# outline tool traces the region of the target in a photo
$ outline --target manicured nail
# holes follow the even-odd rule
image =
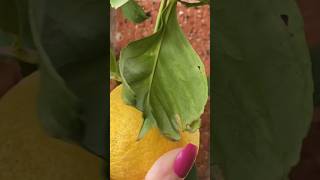
[[[188,174],[193,165],[197,155],[197,146],[196,146],[192,144],[188,144],[185,148],[181,150],[181,151],[177,156],[175,160],[173,168],[175,173],[178,177],[183,178]]]

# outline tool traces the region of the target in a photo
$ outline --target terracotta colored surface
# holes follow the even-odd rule
[[[318,0],[298,0],[298,4],[300,8],[304,21],[304,25],[306,34],[306,38],[308,43],[310,46],[319,45],[320,43],[320,1]]]
[[[199,177],[201,179],[209,179],[210,177],[210,169],[209,165],[210,159],[210,153],[209,149],[210,145],[210,99],[209,99],[206,105],[205,110],[201,117],[202,121],[202,124],[200,130],[201,134],[200,135],[200,142],[201,140],[199,151],[199,155],[196,163],[198,171]]]
[[[204,6],[196,8],[186,8],[178,2],[177,10],[179,23],[187,37],[198,54],[199,54],[205,65],[207,75],[210,75],[210,15],[209,6]],[[111,27],[111,43],[114,48],[117,55],[119,55],[120,50],[128,44],[128,42],[142,38],[152,34],[159,6],[159,1],[138,1],[139,4],[142,5],[146,12],[150,12],[151,18],[142,23],[137,25],[129,22],[122,15],[120,10],[112,12]],[[198,169],[199,179],[209,179],[210,174],[209,165],[209,148],[210,126],[210,102],[208,102],[204,113],[202,116],[201,138],[201,142],[196,164]],[[115,82],[111,82],[111,89],[115,86]]]
[[[319,139],[320,135],[320,124],[318,123],[313,122],[313,123],[310,130],[308,135],[304,142],[302,151],[301,153],[302,157],[298,165],[298,166],[295,167],[291,173],[291,180],[319,180],[320,178],[320,143]]]

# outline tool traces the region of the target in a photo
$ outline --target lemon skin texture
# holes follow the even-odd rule
[[[199,130],[193,133],[183,132],[181,134],[181,139],[178,141],[172,141],[162,136],[157,128],[153,128],[147,132],[147,134],[141,140],[137,141],[137,138],[143,121],[141,112],[133,107],[125,104],[122,98],[122,85],[118,85],[110,94],[110,168],[111,180],[143,180],[146,174],[153,164],[160,156],[173,149],[183,147],[189,143],[192,143],[199,146]]]

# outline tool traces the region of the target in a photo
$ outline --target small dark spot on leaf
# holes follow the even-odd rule
[[[200,70],[200,66],[197,66],[199,70]]]
[[[282,18],[280,19],[282,19],[286,26],[288,26],[289,20],[289,19],[288,15],[283,14],[279,16]]]

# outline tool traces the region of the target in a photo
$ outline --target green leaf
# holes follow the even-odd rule
[[[32,64],[21,61],[18,61],[20,67],[20,71],[23,77],[26,77],[37,70],[38,68],[36,64]]]
[[[310,48],[310,54],[312,62],[313,79],[314,83],[314,104],[315,106],[319,106],[320,104],[320,45],[313,47]]]
[[[14,18],[12,19],[8,18],[2,21],[2,26],[7,27],[12,27],[10,28],[3,28],[7,30],[6,33],[0,30],[0,44],[5,50],[1,51],[5,55],[27,63],[36,64],[38,58],[38,54],[33,50],[34,46],[33,44],[32,35],[30,29],[28,10],[28,0],[16,0],[9,3],[5,1],[1,2],[3,3],[1,7],[7,9],[2,13],[9,14]],[[8,17],[8,15],[3,17]]]
[[[31,31],[30,23],[29,18],[29,3],[28,5],[29,0],[15,0],[17,8],[18,14],[19,33],[17,34],[19,35],[17,41],[18,41],[17,46],[18,49],[35,49],[35,48]]]
[[[0,54],[7,57],[12,58],[13,58],[20,61],[24,63],[35,64],[37,64],[38,58],[39,58],[37,52],[33,50],[20,48],[20,47],[15,44],[16,45],[12,45],[12,47],[0,47]],[[12,42],[15,43],[17,42]]]
[[[70,89],[76,96],[79,100],[78,104],[80,109],[79,118],[83,123],[84,127],[84,135],[79,144],[90,151],[100,156],[105,158],[106,153],[107,149],[106,148],[107,138],[106,134],[107,114],[107,106],[106,102],[108,101],[106,94],[108,90],[105,84],[109,83],[109,79],[106,76],[106,58],[83,61],[80,61],[69,64],[63,67],[59,68],[59,72]]]
[[[135,23],[140,23],[147,19],[149,16],[146,15],[141,7],[133,0],[129,0],[128,2],[124,4],[121,8],[123,15],[129,20]]]
[[[213,125],[212,144],[214,163],[222,170],[226,180],[286,180],[291,169],[299,160],[302,142],[309,128],[313,112],[313,87],[310,58],[304,35],[303,21],[296,3],[290,0],[278,1],[279,0],[263,1],[249,0],[245,2],[234,0],[216,1],[214,8],[214,32],[212,36],[215,40],[212,46],[214,56],[211,63],[214,68],[212,97],[213,101],[212,112]],[[282,14],[288,17],[288,26],[281,17]]]
[[[128,2],[129,1],[131,0],[110,0],[111,7],[116,9],[122,6]]]
[[[186,180],[198,180],[197,172],[196,165],[194,165],[185,179]]]
[[[32,64],[36,64],[38,58],[38,54],[34,50],[22,48],[21,43],[19,40],[20,37],[16,35],[10,33],[6,33],[0,30],[0,55],[15,59],[24,62]]]
[[[110,49],[110,79],[115,79],[113,80],[120,81],[121,83],[121,78],[119,70],[118,64],[116,60],[116,58],[112,49]]]
[[[29,21],[28,16],[29,18],[28,11],[28,0],[2,0],[0,3],[0,30],[9,33],[16,35],[18,38],[17,40],[21,41],[21,48],[24,47],[32,48],[33,44],[31,34]]]
[[[29,2],[29,18],[33,40],[40,57],[39,62],[39,67],[41,79],[39,101],[39,113],[42,123],[49,133],[55,137],[65,140],[74,142],[81,145],[89,151],[105,158],[107,137],[105,136],[106,128],[106,96],[108,79],[106,74],[107,62],[107,55],[108,35],[107,26],[109,21],[104,1],[78,0],[80,1],[64,0],[53,1],[45,0],[33,0]]]
[[[3,30],[4,32],[13,33],[17,33],[19,32],[18,17],[18,13],[15,1],[13,0],[1,0],[0,3],[0,30]]]
[[[193,131],[199,128],[200,122],[199,116],[203,113],[208,96],[208,89],[204,66],[201,60],[184,35],[178,24],[176,14],[176,0],[170,0],[161,13],[159,17],[159,27],[157,32],[150,36],[140,40],[130,43],[127,47],[122,50],[120,57],[120,72],[124,86],[124,100],[128,103],[136,107],[143,112],[144,120],[143,126],[138,137],[142,138],[149,128],[154,126],[158,127],[165,136],[176,141],[180,138],[179,131]]]
[[[13,45],[15,41],[15,39],[14,35],[4,32],[0,30],[0,49],[4,49],[2,48],[6,47],[10,46],[9,47]],[[3,50],[0,50],[0,54],[3,54],[4,53]]]
[[[223,173],[219,167],[220,166],[215,165],[211,165],[211,172],[209,172],[213,175],[211,176],[213,180],[225,180],[223,174]]]
[[[6,33],[0,30],[0,59],[5,59],[9,58],[13,60],[19,60],[18,62],[20,66],[20,70],[24,78],[36,70],[35,59],[37,56],[36,52],[32,51],[33,50],[20,49],[16,49],[17,45],[16,46],[17,40],[17,36],[14,35],[9,33]]]

